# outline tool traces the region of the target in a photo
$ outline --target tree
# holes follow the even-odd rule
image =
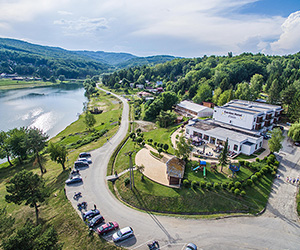
[[[88,129],[91,130],[91,128],[95,125],[96,121],[96,120],[93,114],[91,114],[88,110],[85,114],[85,123]]]
[[[58,243],[58,235],[56,231],[53,226],[49,227],[42,227],[42,225],[34,226],[31,220],[27,220],[24,226],[17,230],[15,234],[11,235],[9,238],[4,240],[2,244],[4,250],[58,250],[62,249],[62,245]]]
[[[213,103],[217,104],[220,96],[222,93],[222,89],[220,87],[216,89],[215,88],[214,93],[212,99]]]
[[[13,156],[18,157],[19,162],[22,164],[24,159],[26,159],[27,155],[28,148],[27,139],[27,132],[25,127],[20,127],[22,128],[15,128],[11,130],[8,131],[8,137],[9,137],[7,141],[9,146],[9,149]]]
[[[288,109],[287,113],[289,114],[289,108],[293,101],[295,94],[296,96],[297,91],[296,87],[292,84],[291,83],[288,87],[283,90],[282,89],[281,96],[281,100],[283,104],[287,105]]]
[[[66,147],[63,145],[57,144],[59,143],[55,144],[54,145],[51,141],[48,147],[48,151],[50,152],[50,156],[51,160],[56,162],[62,165],[63,170],[65,170],[65,165],[67,158],[67,152],[68,154]]]
[[[200,104],[204,101],[210,101],[212,97],[212,90],[208,83],[204,83],[199,86],[196,96],[193,99],[194,102]]]
[[[162,102],[162,109],[166,111],[167,110],[171,110],[174,105],[177,104],[178,100],[178,96],[175,93],[167,91],[165,92],[163,92],[160,96],[160,98]]]
[[[289,130],[288,132],[288,136],[294,141],[300,141],[300,120],[299,118],[299,122],[293,124]]]
[[[180,136],[178,141],[176,143],[175,155],[179,158],[184,159],[188,159],[189,155],[192,150],[190,143],[187,143],[184,137],[185,136]]]
[[[219,163],[221,166],[221,172],[223,171],[223,167],[227,165],[229,163],[228,156],[228,140],[227,138],[224,146],[219,156]]]
[[[250,88],[248,83],[244,82],[237,85],[237,90],[235,92],[235,98],[243,100],[249,100],[251,99]]]
[[[39,152],[45,148],[47,143],[47,138],[48,140],[49,136],[41,130],[37,128],[31,128],[27,129],[27,141],[29,148],[29,150],[33,151],[33,152],[36,156],[36,158],[40,168],[42,174],[46,172],[46,169],[42,166]]]
[[[61,83],[66,80],[66,79],[65,75],[59,75],[59,77],[58,78]]]
[[[157,117],[157,122],[160,127],[162,127],[166,128],[175,122],[177,116],[174,112],[169,110],[167,111],[161,110],[158,116]]]
[[[51,76],[49,79],[50,82],[55,83],[56,83],[56,80],[54,76]]]
[[[275,79],[272,83],[272,84],[268,92],[269,92],[268,101],[269,103],[273,104],[277,104],[280,98],[280,92],[279,83],[277,79]]]
[[[300,91],[296,91],[298,92],[294,95],[292,103],[289,106],[288,113],[289,111],[288,115],[290,119],[290,120],[294,122],[299,120],[300,116]]]
[[[279,151],[282,147],[282,142],[284,138],[283,134],[282,136],[282,130],[281,132],[280,128],[274,128],[271,132],[271,137],[268,141],[268,147],[269,145],[270,152],[274,153],[275,152],[279,152]]]
[[[15,222],[15,220],[12,216],[8,215],[5,206],[4,208],[0,208],[0,235],[6,235],[4,236],[10,235],[13,231],[14,230],[13,227],[12,227]]]
[[[6,186],[6,190],[9,194],[5,195],[5,199],[8,203],[12,202],[19,205],[25,202],[25,204],[35,208],[36,222],[38,225],[38,219],[39,211],[38,207],[41,206],[37,203],[41,203],[45,201],[45,197],[46,198],[50,196],[46,190],[45,184],[42,178],[36,174],[33,173],[26,170],[22,170],[21,172],[16,173]]]
[[[218,100],[217,106],[218,105],[219,106],[221,106],[227,103],[228,102],[233,99],[233,93],[232,89],[230,89],[225,91],[220,95],[220,96]]]
[[[2,159],[6,157],[7,161],[9,162],[10,166],[14,166],[13,165],[10,160],[11,152],[9,148],[8,139],[8,133],[7,133],[3,131],[1,131],[0,134],[0,158]]]
[[[258,98],[263,86],[264,82],[263,76],[260,74],[256,74],[252,76],[250,82],[250,88],[251,100],[256,100]]]

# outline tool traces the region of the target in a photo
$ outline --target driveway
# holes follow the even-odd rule
[[[106,221],[117,221],[121,227],[130,226],[134,229],[135,237],[129,239],[123,242],[117,244],[130,249],[148,249],[145,244],[157,239],[162,249],[181,250],[187,242],[194,242],[201,249],[295,249],[299,249],[300,237],[300,232],[299,221],[295,212],[295,195],[297,190],[296,186],[286,183],[281,179],[287,176],[297,176],[299,173],[299,165],[300,149],[291,148],[286,140],[283,149],[279,155],[282,158],[279,170],[282,177],[274,182],[273,188],[267,210],[262,216],[255,217],[251,216],[233,217],[216,220],[205,220],[187,219],[165,216],[159,216],[149,212],[141,212],[133,209],[123,204],[112,195],[108,188],[106,180],[106,170],[109,159],[113,151],[125,135],[128,127],[128,104],[124,98],[120,97],[124,105],[122,121],[120,128],[114,137],[102,147],[91,152],[93,163],[90,167],[82,171],[82,176],[84,180],[82,185],[66,187],[66,193],[75,210],[77,202],[72,199],[74,192],[78,191],[82,191],[82,197],[79,201],[87,200],[89,208],[96,204]],[[106,236],[106,240],[111,240],[111,236]]]

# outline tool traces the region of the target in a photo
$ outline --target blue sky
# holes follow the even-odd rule
[[[126,52],[141,56],[164,54],[187,57],[197,57],[205,55],[226,55],[230,50],[235,54],[246,52],[282,55],[300,52],[300,4],[298,0],[184,0],[91,0],[0,0],[0,37],[15,38],[42,45],[56,46],[72,50],[91,50],[95,51]]]

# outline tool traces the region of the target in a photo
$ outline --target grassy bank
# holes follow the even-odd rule
[[[48,171],[43,176],[46,182],[46,185],[50,192],[50,196],[40,208],[40,217],[41,223],[46,223],[54,226],[59,236],[59,242],[63,243],[63,249],[119,249],[114,244],[109,244],[104,240],[96,235],[90,237],[88,229],[65,196],[64,191],[64,182],[68,177],[69,173],[67,170],[63,171],[62,166],[50,160],[48,154],[43,153],[43,164]],[[93,142],[79,148],[72,148],[69,150],[67,167],[71,166],[77,157],[79,152],[92,150],[101,146],[106,142],[106,138],[111,136],[118,130],[118,118],[121,114],[122,110],[120,105],[117,99],[106,95],[102,92],[98,92],[101,93],[92,101],[98,103],[100,108],[104,110],[103,114],[96,115],[96,120],[95,129],[101,129],[105,126],[108,130],[106,136],[101,137]],[[34,209],[23,204],[19,206],[12,203],[5,203],[6,190],[5,185],[13,175],[22,169],[27,169],[39,174],[41,173],[37,166],[33,166],[34,159],[29,158],[22,166],[9,167],[7,162],[0,166],[0,207],[6,207],[8,212],[16,219],[15,229],[24,224],[27,218],[34,218]],[[68,145],[79,139],[75,136],[78,136],[83,138],[89,134],[83,121],[83,117],[80,117],[77,121],[68,126],[65,130],[52,139],[53,142],[59,142]]]
[[[47,81],[46,82],[42,81],[19,81],[8,79],[0,79],[0,90],[18,89],[25,88],[43,87],[52,86],[56,86],[60,85],[60,82],[54,83]],[[74,80],[72,81],[64,81],[64,84],[81,84],[84,82],[80,80]]]

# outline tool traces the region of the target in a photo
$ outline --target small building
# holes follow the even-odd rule
[[[140,91],[142,92],[138,92],[137,94],[140,98],[145,97],[143,98],[148,97],[153,96],[149,93],[144,91]]]
[[[213,114],[213,109],[195,103],[190,101],[185,100],[176,105],[175,110],[177,112],[187,116],[190,115],[200,117],[211,117]]]
[[[202,102],[202,105],[206,107],[213,108],[215,107],[215,104],[211,102]]]
[[[144,85],[142,84],[136,84],[136,88],[143,89],[144,89]]]
[[[167,169],[166,171],[169,183],[169,185],[180,185],[184,175],[185,167],[185,162],[182,160],[176,157],[172,157],[174,158],[169,159],[166,164]]]

